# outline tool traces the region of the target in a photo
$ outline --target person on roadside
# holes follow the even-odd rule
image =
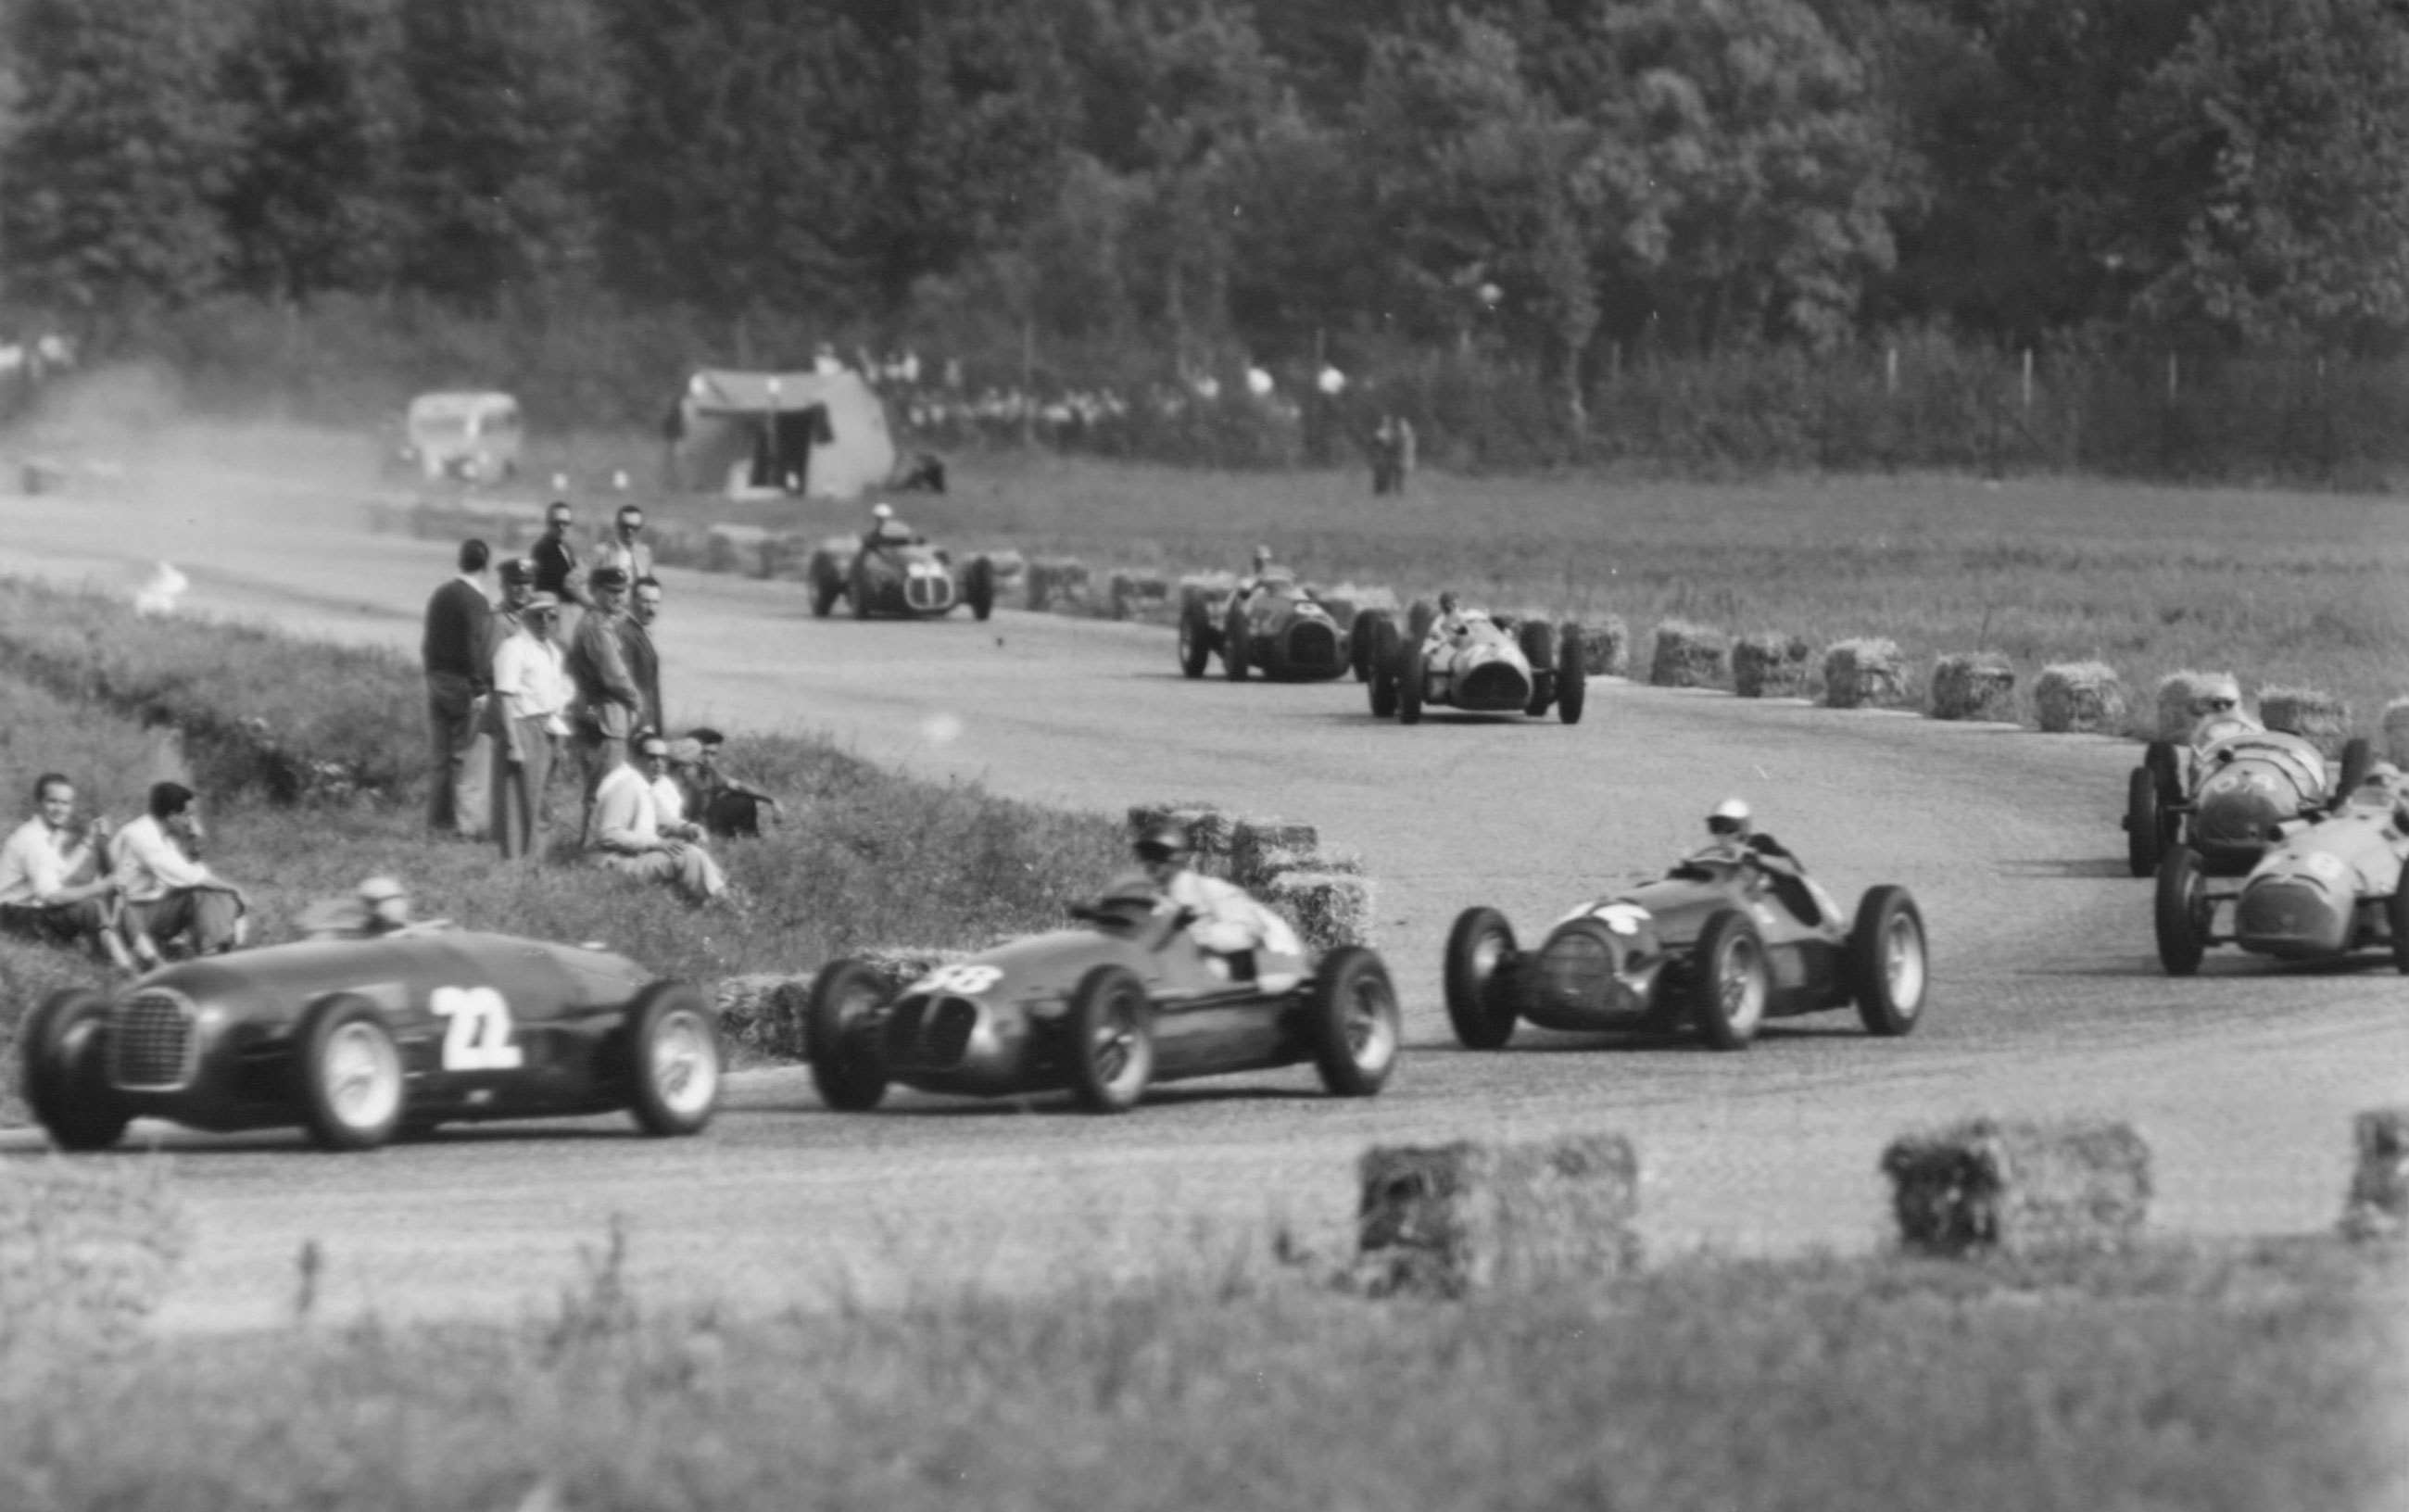
[[[485,541],[472,538],[462,542],[457,552],[457,575],[437,589],[426,605],[422,634],[422,660],[427,689],[431,762],[427,823],[430,831],[448,834],[460,828],[459,799],[466,759],[477,727],[478,702],[490,688],[490,665],[483,657],[489,641],[491,610],[483,582],[491,554]]]
[[[700,822],[708,833],[718,838],[759,838],[765,814],[772,826],[785,822],[783,806],[774,796],[727,772],[722,763],[726,736],[711,727],[697,727],[684,740],[671,744],[672,770],[685,788],[685,814]]]
[[[667,773],[668,743],[659,734],[650,734],[637,743],[636,765],[622,764],[607,774],[598,790],[589,830],[588,851],[599,865],[618,872],[676,886],[689,901],[702,905],[727,895],[728,883],[716,863],[701,845],[662,832],[654,784]]]
[[[606,569],[617,569],[630,583],[653,576],[655,564],[651,545],[641,539],[646,519],[642,508],[632,503],[622,505],[614,513],[613,530],[589,547],[577,569],[568,579],[569,595],[591,608],[595,599],[590,586],[595,576]]]
[[[640,693],[638,727],[659,731],[666,730],[660,687],[660,666],[658,653],[650,629],[661,612],[664,594],[659,581],[644,575],[633,581],[627,611],[620,625],[623,651],[629,674]]]
[[[690,807],[689,789],[683,776],[700,760],[700,745],[690,738],[668,740],[661,772],[649,777],[656,800],[657,832],[667,837],[700,844],[706,842],[706,830],[699,821],[699,812]]]
[[[76,791],[70,779],[56,771],[40,774],[35,785],[35,814],[0,845],[0,930],[49,943],[82,944],[121,969],[132,970],[136,962],[121,934],[119,884],[104,865],[109,830],[106,818],[96,815],[85,826],[76,824]]]
[[[629,580],[616,566],[598,569],[588,580],[592,607],[580,619],[567,658],[568,670],[576,686],[577,699],[571,721],[582,774],[581,792],[589,814],[599,785],[606,776],[627,762],[628,739],[639,725],[643,698],[627,669],[620,626]]]
[[[578,550],[569,535],[575,515],[567,499],[555,499],[547,508],[544,533],[530,547],[528,556],[534,565],[533,590],[552,594],[566,603],[570,598],[569,577],[578,564]]]
[[[494,671],[496,720],[491,784],[494,804],[493,832],[505,860],[541,857],[550,822],[553,775],[560,747],[570,732],[568,715],[577,693],[553,630],[560,607],[555,595],[533,592],[520,612],[518,630],[497,652]]]
[[[205,835],[195,792],[180,783],[161,781],[150,788],[146,814],[122,827],[109,842],[110,871],[123,888],[122,926],[127,947],[143,967],[156,966],[163,958],[163,947],[181,944],[196,957],[223,953],[242,944],[248,936],[248,899],[238,886],[218,876],[195,856]]]
[[[1205,875],[1194,869],[1192,845],[1186,830],[1176,824],[1161,823],[1145,829],[1133,842],[1133,854],[1146,877],[1161,896],[1160,908],[1172,913],[1176,924],[1219,972],[1232,979],[1269,986],[1281,986],[1262,973],[1256,953],[1260,948],[1288,956],[1302,956],[1302,943],[1287,921],[1233,883]]]

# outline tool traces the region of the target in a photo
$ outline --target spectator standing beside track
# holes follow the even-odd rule
[[[120,932],[120,886],[102,862],[109,830],[105,818],[95,816],[87,828],[75,826],[76,791],[65,773],[47,772],[36,781],[34,814],[0,845],[0,926],[9,932],[52,943],[83,943],[117,966],[130,971],[136,964]]]
[[[662,608],[663,589],[657,580],[646,575],[634,580],[628,610],[621,622],[622,643],[628,670],[641,697],[636,728],[665,733],[658,653],[649,630]]]
[[[588,547],[580,569],[571,571],[567,581],[569,595],[590,607],[594,601],[590,587],[593,575],[607,568],[617,568],[630,583],[654,575],[654,559],[651,546],[640,539],[645,522],[642,509],[633,504],[622,505],[615,513],[613,532]]]
[[[639,766],[620,765],[607,775],[597,791],[590,829],[589,849],[600,865],[622,873],[675,886],[691,902],[705,903],[724,896],[728,886],[724,873],[701,845],[663,833],[654,784],[667,773],[668,744],[656,733],[643,738],[636,748]]]
[[[457,556],[458,575],[437,589],[426,605],[422,640],[422,660],[427,687],[431,764],[427,822],[430,830],[452,831],[460,828],[459,796],[465,762],[476,727],[477,700],[490,688],[491,667],[484,655],[489,641],[491,609],[482,583],[491,554],[484,540],[470,538],[460,545]]]
[[[242,943],[247,934],[248,901],[239,887],[223,879],[183,847],[198,845],[204,835],[194,791],[179,783],[162,781],[150,788],[147,814],[121,828],[109,842],[111,871],[123,889],[123,927],[128,947],[144,966],[158,964],[161,942],[186,942],[195,955],[220,954]]]
[[[555,595],[533,592],[521,612],[518,629],[497,652],[494,670],[494,701],[498,715],[491,782],[494,806],[493,830],[504,859],[540,857],[550,818],[552,775],[561,742],[570,729],[566,716],[576,693],[560,648],[551,635],[560,606]]]
[[[571,507],[566,500],[555,500],[547,507],[545,533],[529,548],[529,559],[534,563],[533,590],[552,594],[566,603],[570,598],[569,577],[579,562],[576,548],[568,536],[574,518]]]
[[[624,765],[642,706],[642,695],[627,670],[620,626],[628,580],[623,569],[608,566],[596,569],[587,581],[593,608],[581,617],[566,661],[578,693],[572,724],[581,763],[583,800],[589,814],[600,783],[614,770]]]

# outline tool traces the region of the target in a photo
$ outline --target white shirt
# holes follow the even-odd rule
[[[564,653],[556,643],[522,630],[506,638],[496,651],[493,671],[494,688],[510,718],[544,718],[555,733],[567,733],[564,713],[575,698],[574,684],[566,670]]]
[[[48,902],[63,888],[86,848],[79,844],[68,849],[65,832],[52,832],[42,818],[36,816],[18,828],[0,847],[0,903],[31,905]]]
[[[1197,916],[1187,932],[1204,950],[1229,954],[1262,946],[1284,953],[1302,954],[1302,943],[1285,920],[1234,885],[1188,869],[1176,873],[1163,892],[1167,906],[1191,910]]]
[[[665,774],[649,784],[655,805],[656,828],[665,831],[685,822],[684,791],[671,776]]]
[[[601,850],[633,855],[652,849],[660,837],[658,812],[651,783],[633,767],[622,764],[606,775],[597,788],[592,823],[595,844]]]
[[[154,901],[175,889],[218,883],[207,867],[187,857],[155,816],[147,814],[124,825],[112,837],[109,847],[112,870],[123,886],[127,901]]]

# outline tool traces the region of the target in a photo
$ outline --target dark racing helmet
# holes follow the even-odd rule
[[[1192,854],[1192,845],[1185,828],[1166,822],[1150,826],[1139,834],[1133,844],[1133,851],[1139,862],[1147,863],[1187,860]]]

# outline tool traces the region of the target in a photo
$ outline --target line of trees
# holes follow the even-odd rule
[[[802,321],[865,338],[1088,345],[1174,369],[1233,353],[1291,364],[1350,351],[1485,352],[1528,374],[1576,439],[1600,380],[1627,354],[1832,345],[1877,329],[1937,326],[2000,348],[2140,338],[2195,351],[2393,355],[2409,337],[2409,0],[0,0],[0,309],[70,320],[101,346],[130,343],[163,314],[233,299],[305,312],[328,299],[379,299],[498,321],[675,309],[718,323]]]

